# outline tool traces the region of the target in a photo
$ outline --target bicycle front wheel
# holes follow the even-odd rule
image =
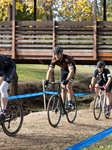
[[[22,125],[23,121],[23,110],[21,105],[19,101],[15,99],[11,99],[13,100],[9,100],[7,105],[7,109],[6,118],[4,122],[2,122],[2,125],[1,123],[4,133],[5,133],[9,136],[15,136],[19,131]]]
[[[52,98],[49,99],[47,110],[47,114],[49,123],[52,127],[56,127],[59,123],[61,118],[61,106],[60,99],[58,95],[54,95],[50,97]]]
[[[69,123],[73,123],[76,117],[77,113],[77,105],[76,98],[73,94],[72,105],[72,109],[70,111],[66,111],[66,116]]]
[[[97,94],[94,100],[93,109],[94,117],[97,121],[99,119],[101,114],[102,108],[101,107],[100,96],[98,95]]]

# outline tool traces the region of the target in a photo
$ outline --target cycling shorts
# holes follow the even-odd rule
[[[60,73],[61,79],[61,83],[64,79],[65,81],[67,77],[69,73],[69,72],[63,69],[61,69],[61,75]],[[74,81],[75,73],[74,71],[74,74],[72,78],[71,77],[70,82],[73,82]]]
[[[99,84],[101,86],[105,86],[106,82],[105,84],[103,80],[98,80],[96,84]],[[111,92],[112,82],[111,82],[107,88],[106,90],[109,94]]]
[[[10,83],[11,79],[12,81],[13,76],[15,73],[16,69],[16,65],[14,61],[12,60],[11,59],[10,63],[7,68],[4,69],[3,78],[3,80],[9,83]]]

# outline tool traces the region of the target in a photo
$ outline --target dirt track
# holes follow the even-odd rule
[[[67,116],[62,116],[61,120],[57,128],[54,128],[49,125],[47,118],[47,111],[32,113],[24,117],[24,120],[23,125],[20,131],[17,135],[16,137],[9,137],[1,130],[0,146],[0,150],[63,150],[79,142],[108,128],[112,126],[112,114],[108,120],[105,118],[103,112],[98,122],[95,118],[94,120],[93,114],[91,109],[86,109],[78,111],[76,121],[72,124],[68,123],[66,117]],[[112,137],[111,135],[110,135],[109,134],[109,138],[111,141]]]

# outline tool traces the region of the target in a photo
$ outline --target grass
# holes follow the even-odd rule
[[[48,65],[30,64],[18,64],[16,65],[17,67],[18,80],[22,82],[29,81],[36,81],[41,80],[46,78],[46,74],[48,69]],[[75,80],[76,79],[77,81],[79,73],[80,75],[81,76],[85,76],[87,73],[88,75],[93,73],[95,69],[95,68],[87,66],[82,66],[77,65],[76,68],[77,68]],[[54,70],[55,79],[58,80],[60,79],[60,67],[56,66]]]

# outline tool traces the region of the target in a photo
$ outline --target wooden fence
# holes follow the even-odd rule
[[[64,50],[64,53],[70,55],[76,63],[77,64],[95,64],[98,60],[102,60],[106,61],[107,64],[112,64],[112,21],[96,21],[98,22],[92,21],[38,21],[14,21],[16,22],[8,21],[0,21],[0,53],[7,55],[8,55],[14,59],[17,63],[36,63],[49,64],[49,63],[53,56],[53,48],[58,45],[62,46]]]

